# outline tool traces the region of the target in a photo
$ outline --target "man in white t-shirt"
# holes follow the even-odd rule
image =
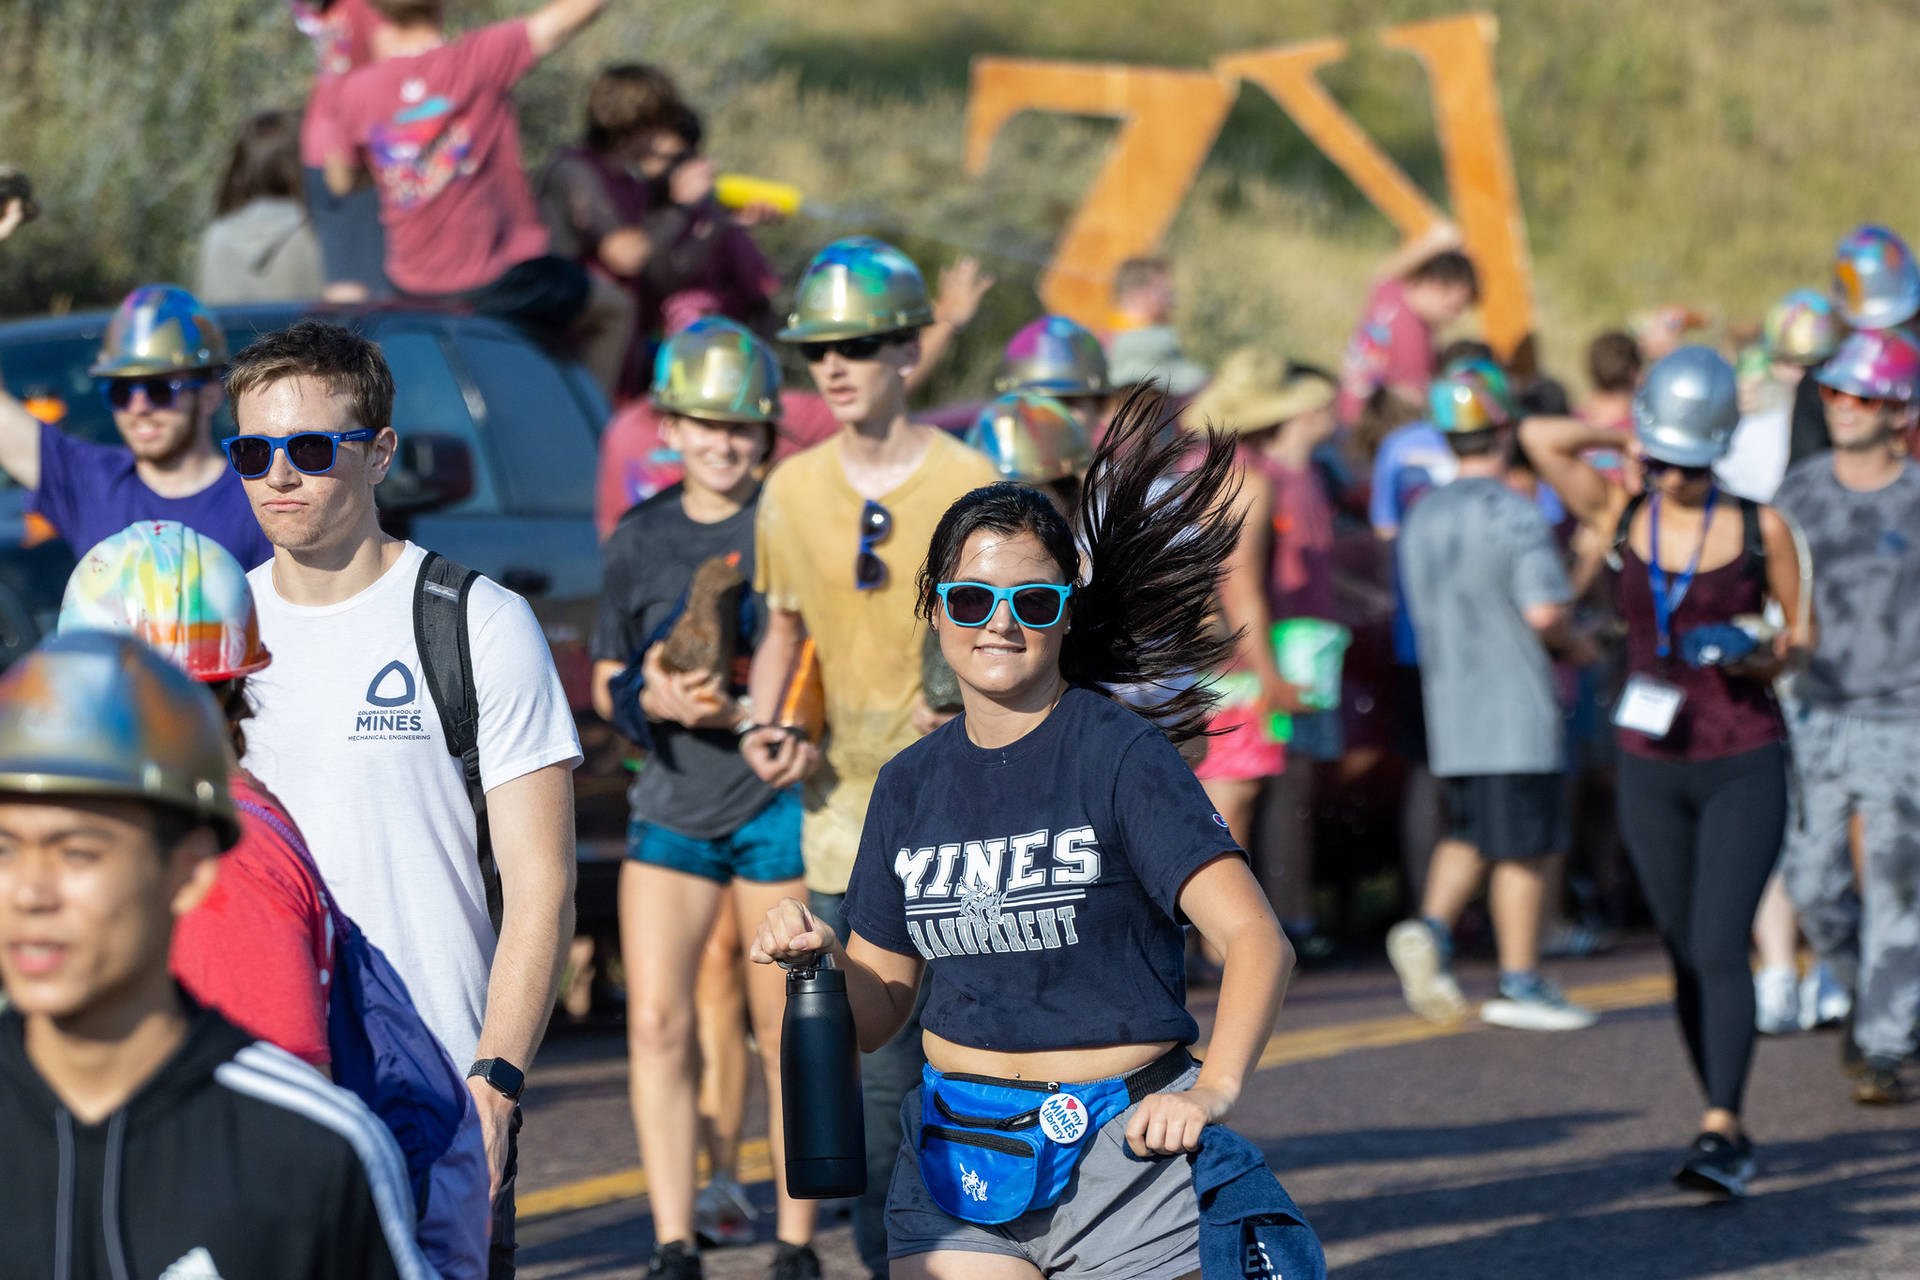
[[[541,630],[526,601],[483,577],[473,584],[466,613],[478,706],[478,753],[502,908],[497,936],[489,910],[476,823],[460,760],[451,755],[415,641],[414,602],[424,550],[380,531],[373,494],[395,454],[392,376],[377,345],[345,328],[312,319],[259,339],[236,359],[226,377],[240,433],[227,447],[275,556],[249,575],[273,668],[249,679],[258,714],[249,724],[245,764],[277,794],[304,830],[330,890],[396,967],[428,1025],[459,1063],[468,1063],[496,1188],[492,1276],[512,1275],[514,1174],[519,1090],[546,1025],[573,927],[575,857],[571,771],[581,757],[571,713]]]

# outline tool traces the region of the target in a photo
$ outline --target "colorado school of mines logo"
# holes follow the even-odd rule
[[[348,741],[422,740],[429,737],[419,701],[418,684],[412,671],[403,661],[394,660],[379,669],[367,687],[364,706],[355,711],[353,728]]]

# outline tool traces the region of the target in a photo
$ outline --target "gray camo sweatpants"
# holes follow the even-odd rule
[[[1854,1037],[1865,1057],[1896,1063],[1915,1048],[1915,1019],[1920,1010],[1920,719],[1877,720],[1802,703],[1789,715],[1797,785],[1782,862],[1785,884],[1800,913],[1802,929],[1838,982],[1854,990]],[[1850,821],[1856,813],[1863,823],[1865,884],[1856,888],[1848,837]]]

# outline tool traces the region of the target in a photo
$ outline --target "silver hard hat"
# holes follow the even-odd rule
[[[1653,365],[1633,401],[1633,424],[1637,439],[1648,456],[1676,467],[1707,467],[1726,453],[1739,417],[1736,377],[1732,366],[1714,350],[1700,345],[1682,346]]]

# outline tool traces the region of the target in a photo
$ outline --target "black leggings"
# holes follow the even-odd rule
[[[1785,828],[1787,800],[1786,752],[1779,743],[1732,756],[1702,761],[1655,760],[1623,752],[1619,755],[1618,800],[1620,830],[1675,969],[1677,1012],[1689,1054],[1712,1107],[1739,1112],[1755,1036],[1755,1000],[1749,960],[1752,923],[1765,885],[1777,861]]]

